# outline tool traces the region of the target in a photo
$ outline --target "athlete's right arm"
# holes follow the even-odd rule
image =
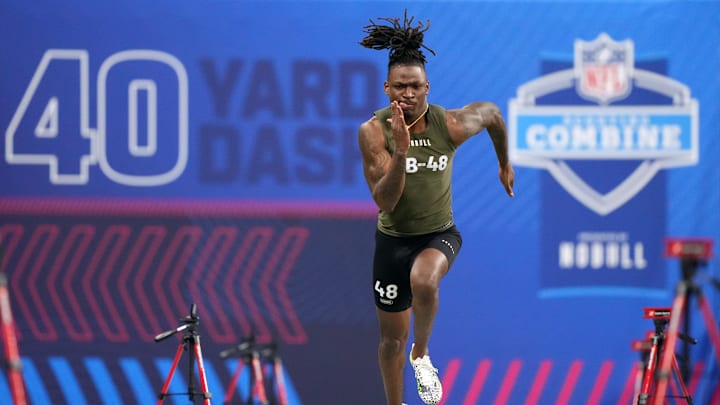
[[[402,151],[396,149],[392,155],[388,151],[380,122],[374,117],[361,125],[359,129],[359,145],[362,155],[363,169],[365,178],[375,202],[380,209],[387,212],[393,212],[402,194],[405,183],[405,170],[407,150]]]

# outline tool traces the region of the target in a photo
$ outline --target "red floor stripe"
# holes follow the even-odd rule
[[[634,403],[636,399],[634,397],[636,393],[636,387],[638,383],[638,369],[641,365],[641,362],[638,362],[631,368],[623,390],[617,405],[628,405]]]
[[[613,361],[604,361],[601,367],[593,388],[587,401],[587,405],[594,405],[599,404],[603,394],[604,394],[606,385],[610,375],[613,368]]]
[[[698,361],[695,365],[691,378],[687,386],[688,390],[691,395],[695,393],[700,380],[702,378],[702,374],[704,370],[704,362]]]
[[[540,399],[544,388],[551,371],[552,367],[552,360],[546,360],[541,363],[527,397],[525,401],[524,405],[537,405]]]
[[[583,367],[583,362],[579,360],[575,360],[572,364],[566,378],[555,405],[568,405],[578,379]]]
[[[452,359],[448,364],[442,377],[443,396],[442,400],[437,405],[444,405],[447,403],[447,399],[451,394],[457,376],[461,367],[461,359]]]
[[[522,360],[513,360],[510,364],[501,385],[497,396],[494,403],[496,405],[505,405],[510,397],[512,393],[515,383],[522,367]]]
[[[491,360],[483,360],[479,363],[473,378],[470,387],[466,396],[463,402],[463,405],[474,405],[476,404],[484,385],[485,381],[490,369],[491,365]]]

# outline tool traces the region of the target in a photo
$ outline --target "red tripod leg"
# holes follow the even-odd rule
[[[282,365],[282,361],[277,357],[274,362],[274,371],[277,388],[277,392],[279,397],[280,405],[288,405],[286,386],[284,378],[284,369]]]
[[[201,347],[200,346],[199,337],[196,337],[194,346],[195,350],[196,363],[197,363],[201,389],[204,400],[204,405],[211,405],[210,399],[211,395],[209,391],[203,360]]]
[[[678,339],[679,326],[684,308],[686,304],[686,294],[687,286],[681,282],[678,286],[676,295],[673,301],[669,325],[667,329],[665,342],[662,353],[660,357],[660,366],[658,370],[657,383],[657,387],[653,404],[656,405],[662,405],[667,391],[668,381],[671,377],[672,362],[674,358],[675,347]]]
[[[657,359],[659,352],[659,336],[656,335],[652,337],[652,345],[650,349],[646,366],[640,391],[640,393],[637,398],[637,405],[646,405],[649,398],[656,369]]]
[[[169,386],[175,371],[179,363],[182,353],[184,349],[184,344],[180,343],[177,350],[172,364],[168,374],[160,392],[159,397],[159,401],[158,399],[157,405],[161,405],[163,403],[164,399],[167,395]]]
[[[720,403],[720,384],[718,384],[712,396],[710,403],[712,404],[716,404]]]
[[[677,360],[673,355],[672,363],[672,367],[674,371],[681,389],[681,395],[685,398],[687,404],[687,398],[690,398],[690,394],[685,382],[684,381],[677,362]],[[680,394],[677,391],[677,387],[673,386],[673,391],[676,396]],[[677,398],[675,403],[678,403]]]
[[[230,382],[228,386],[224,400],[223,404],[229,404],[231,400],[236,389],[239,378],[244,367],[244,361],[240,358],[235,369]]]
[[[632,381],[633,382],[632,389],[633,394],[632,398],[634,398],[636,402],[640,395],[642,386],[643,386],[645,365],[643,362],[639,362]],[[621,403],[626,403],[627,399],[623,400],[625,401],[621,401]],[[623,398],[627,398],[624,395]]]
[[[0,315],[2,323],[0,338],[3,338],[3,345],[7,361],[9,364],[9,371],[8,376],[12,398],[15,405],[26,405],[27,401],[20,365],[20,357],[15,334],[15,328],[10,307],[10,302],[7,287],[7,281],[4,274],[0,274]]]
[[[256,395],[257,395],[261,405],[268,405],[268,401],[266,395],[262,367],[260,359],[258,353],[253,353],[252,364],[253,368],[253,372],[255,376],[255,383],[256,385],[254,390]]]
[[[700,294],[698,298],[698,304],[704,319],[707,329],[708,334],[713,345],[714,349],[718,362],[720,365],[720,331],[718,328],[718,324],[715,319],[709,304],[705,296]]]

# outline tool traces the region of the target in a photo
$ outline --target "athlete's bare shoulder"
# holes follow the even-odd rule
[[[382,138],[382,129],[381,124],[377,117],[374,115],[359,126],[358,135],[360,139],[361,146],[363,142],[367,142],[380,139]]]
[[[460,108],[446,110],[446,118],[449,132],[457,145],[461,144],[469,138],[487,128],[497,126],[502,124],[504,131],[504,123],[498,107],[494,103],[481,101],[468,104]]]

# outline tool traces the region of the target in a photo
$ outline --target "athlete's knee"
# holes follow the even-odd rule
[[[379,353],[381,357],[387,358],[391,358],[395,357],[399,355],[404,355],[405,348],[407,344],[408,338],[407,334],[404,336],[381,336],[379,347]]]
[[[417,257],[410,274],[410,280],[413,302],[417,299],[423,300],[434,299],[438,292],[440,281],[448,270],[448,262],[444,255],[437,249],[426,249]]]
[[[411,287],[413,298],[413,302],[425,302],[434,300],[438,293],[439,285],[439,279],[421,274],[413,274],[411,277]]]

